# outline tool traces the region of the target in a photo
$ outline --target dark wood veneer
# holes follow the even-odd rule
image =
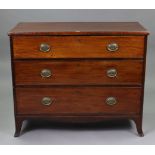
[[[10,36],[15,35],[40,35],[58,35],[62,36],[67,35],[112,35],[148,35],[149,33],[146,29],[137,22],[22,22],[24,23],[20,23],[8,33]]]
[[[15,75],[16,73],[15,79],[16,85],[113,85],[111,84],[118,85],[141,85],[142,75],[141,77],[142,71],[142,67],[143,61],[141,60],[116,60],[110,61],[102,60],[85,60],[81,61],[75,60],[66,61],[62,60],[57,61],[47,60],[41,61],[37,60],[39,61],[15,61]],[[52,73],[52,76],[48,78],[42,78],[40,74],[40,72],[44,69],[50,69]],[[110,68],[115,68],[117,71],[117,76],[112,78],[108,77],[107,74],[107,70],[112,69]]]
[[[17,114],[40,114],[63,115],[82,115],[86,114],[89,115],[94,114],[92,115],[117,114],[128,114],[130,113],[135,114],[139,114],[140,112],[139,105],[140,107],[141,88],[137,87],[139,88],[117,87],[118,88],[112,87],[107,88],[101,87],[57,87],[53,88],[18,88],[16,89],[17,107]],[[110,106],[106,104],[106,99],[110,96],[114,96],[117,100],[118,104],[111,106]],[[48,96],[49,97],[53,100],[52,104],[48,106],[44,106],[41,102],[44,96]]]
[[[40,58],[143,58],[144,52],[144,36],[61,36],[63,37],[57,36],[16,36],[14,37],[13,38],[14,58],[17,59],[27,58],[27,59],[31,58],[35,59]],[[109,52],[107,49],[107,45],[114,42],[115,42],[119,45],[119,49],[115,52]],[[45,53],[46,52],[40,52],[40,45],[41,43],[45,43],[49,44],[51,48],[49,52]]]

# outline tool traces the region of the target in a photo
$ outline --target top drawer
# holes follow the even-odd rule
[[[14,58],[18,59],[27,58],[143,58],[144,50],[144,36],[14,36],[13,39],[13,54]]]

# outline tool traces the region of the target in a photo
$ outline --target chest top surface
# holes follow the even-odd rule
[[[9,31],[8,35],[12,36],[13,35],[147,35],[149,34],[147,30],[141,25],[137,22],[24,22],[18,24],[10,31]]]

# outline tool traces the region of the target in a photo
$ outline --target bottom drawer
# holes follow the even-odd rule
[[[16,88],[16,98],[17,104],[16,106],[18,114],[36,114],[71,115],[89,115],[93,114],[97,115],[108,114],[120,114],[139,113],[140,111],[141,88],[125,87],[88,87],[71,87],[61,87],[39,88]]]

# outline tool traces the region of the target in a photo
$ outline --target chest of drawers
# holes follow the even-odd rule
[[[139,135],[143,136],[142,126],[143,104],[145,73],[146,50],[148,33],[138,22],[112,22],[85,23],[20,23],[13,29],[9,33],[11,45],[12,76],[13,82],[14,105],[16,129],[15,136],[19,136],[23,120],[36,119],[43,119],[60,120],[76,122],[82,122],[101,121],[109,119],[130,119],[135,122]]]

